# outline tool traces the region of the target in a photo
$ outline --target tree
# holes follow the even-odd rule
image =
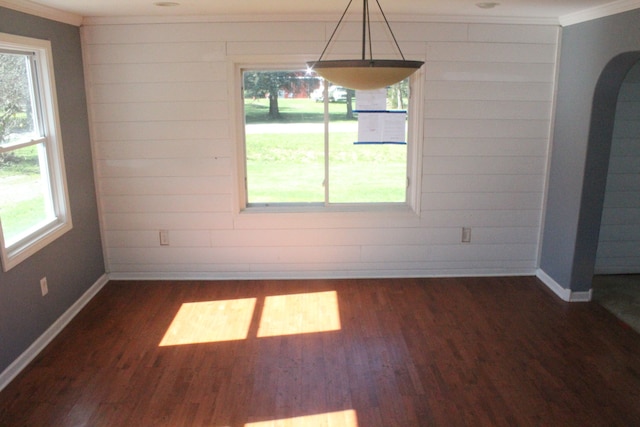
[[[391,94],[390,99],[392,108],[403,110],[406,109],[405,103],[405,99],[408,98],[409,90],[409,81],[410,80],[406,79],[391,86]]]
[[[244,86],[245,96],[260,97],[268,97],[269,101],[269,105],[268,118],[276,120],[281,118],[278,103],[278,95],[281,90],[291,90],[298,75],[296,72],[278,71],[253,71],[244,73]]]
[[[346,99],[346,104],[347,108],[346,115],[346,119],[350,120],[355,118],[354,117],[352,104],[352,100],[354,96],[355,98],[355,90],[353,89],[346,89],[347,96]]]
[[[31,110],[29,87],[29,79],[25,78],[27,71],[27,63],[24,55],[15,55],[2,53],[0,56],[0,143],[4,143],[8,136],[13,133],[29,131],[30,124]],[[8,162],[12,160],[14,156],[12,152],[0,154],[0,164]]]

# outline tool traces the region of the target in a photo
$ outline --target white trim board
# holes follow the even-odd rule
[[[102,25],[153,24],[176,23],[214,23],[279,22],[322,22],[335,23],[341,15],[292,13],[273,15],[266,14],[258,15],[239,14],[231,15],[198,15],[156,16],[140,15],[130,16],[91,16],[83,17],[82,26]],[[558,18],[550,17],[529,17],[454,15],[415,15],[399,14],[386,16],[391,22],[420,23],[454,23],[473,24],[538,25],[559,25]],[[344,22],[359,22],[358,17],[346,16]]]
[[[337,279],[405,278],[439,278],[462,277],[494,277],[531,276],[532,272],[506,272],[502,274],[495,273],[491,274],[423,274],[417,273],[408,275],[404,272],[390,272],[382,273],[378,271],[372,274],[349,272],[343,272],[332,274],[325,272],[316,272],[303,274],[296,272],[289,274],[274,274],[266,278],[264,273],[253,273],[246,272],[242,274],[234,273],[208,273],[204,272],[198,273],[171,272],[147,273],[142,272],[114,273],[109,274],[109,280],[165,281],[163,280],[203,280],[207,281],[230,280],[303,280],[324,279],[328,280]],[[592,290],[584,292],[576,292],[564,288],[549,276],[542,269],[537,269],[534,274],[546,286],[565,302],[587,302],[592,300]]]
[[[108,23],[113,24],[121,23],[190,22],[214,22],[234,20],[249,21],[257,20],[257,17],[237,16],[211,17],[212,16],[162,17],[138,16],[134,17],[83,17],[79,15],[35,3],[28,0],[0,0],[0,7],[5,7],[14,10],[76,26],[81,26],[84,18],[84,25],[96,25]],[[562,26],[566,26],[588,21],[640,8],[640,0],[621,0],[561,16],[557,20],[553,18],[521,17],[488,17],[466,16],[433,16],[419,18],[432,22],[468,22],[518,24],[531,24],[554,25],[558,23]],[[289,17],[284,20],[294,19],[299,21],[300,17]],[[311,20],[319,20],[317,16]],[[278,21],[283,19],[280,15]]]
[[[570,14],[558,17],[561,26],[567,26],[602,18],[616,14],[625,12],[640,8],[640,0],[621,0],[610,3],[594,7]]]
[[[37,339],[12,363],[0,374],[0,391],[2,390],[51,342],[83,308],[109,281],[109,278],[105,273],[72,305]]]
[[[577,292],[563,287],[541,269],[536,270],[536,277],[542,281],[548,288],[564,301],[569,302],[587,302],[592,300],[592,290]]]
[[[39,4],[26,0],[0,0],[0,7],[3,7],[35,16],[68,24],[79,27],[82,23],[83,17],[73,13],[63,11]]]
[[[533,271],[496,272],[452,273],[442,272],[438,273],[417,271],[412,273],[405,271],[377,271],[373,272],[362,270],[351,270],[334,272],[322,271],[269,272],[267,275],[263,272],[199,272],[195,273],[179,272],[123,272],[109,273],[109,280],[118,281],[168,281],[172,280],[191,281],[218,281],[235,280],[239,281],[262,280],[329,280],[388,279],[421,278],[429,279],[438,278],[483,277],[523,277],[535,275]]]

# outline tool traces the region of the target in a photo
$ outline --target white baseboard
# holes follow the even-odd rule
[[[263,272],[217,272],[213,273],[203,272],[192,273],[188,272],[109,272],[109,280],[138,281],[192,280],[216,281],[223,280],[304,280],[361,279],[383,279],[406,278],[491,277],[534,276],[536,270],[526,270],[508,271],[496,270],[468,272],[426,271],[377,270],[373,271],[355,270],[346,271],[321,271]]]
[[[536,277],[542,281],[545,285],[559,297],[563,300],[569,302],[586,302],[591,301],[592,297],[592,290],[587,291],[577,292],[564,288],[559,284],[552,278],[541,269],[537,269],[536,273]]]
[[[67,325],[81,310],[102,288],[110,279],[105,273],[71,306],[26,350],[10,365],[0,374],[0,391],[4,389]]]

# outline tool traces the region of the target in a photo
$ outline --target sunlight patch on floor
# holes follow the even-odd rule
[[[342,411],[297,417],[249,423],[245,424],[245,427],[335,427],[358,427],[357,415],[355,410],[347,410]]]
[[[264,337],[336,331],[341,329],[337,291],[332,291],[274,296],[267,296],[265,300],[257,336]]]
[[[256,298],[186,303],[182,305],[161,341],[160,346],[170,346],[191,344],[210,343],[246,339],[256,304]]]

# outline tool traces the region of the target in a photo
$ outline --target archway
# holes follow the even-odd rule
[[[637,161],[640,156],[640,138],[637,133],[640,122],[640,61],[635,63],[625,77],[619,91],[615,116],[614,131],[611,140],[611,149],[600,229],[592,287],[593,299],[616,316],[622,323],[640,332],[640,273],[640,254],[637,250],[640,238],[640,219],[637,214],[640,207],[640,182],[637,178],[640,171],[640,165]]]
[[[591,283],[594,272],[603,207],[615,119],[616,107],[620,88],[628,72],[640,59],[640,52],[636,51],[621,54],[613,58],[605,67],[599,77],[594,93],[582,190],[576,247],[572,278],[572,283]]]

